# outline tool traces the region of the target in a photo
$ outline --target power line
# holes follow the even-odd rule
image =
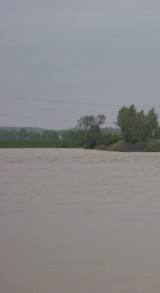
[[[40,101],[47,102],[45,101],[52,102],[60,104],[69,104],[86,105],[92,105],[97,106],[99,105],[106,106],[104,105],[113,106],[119,107],[123,105],[115,105],[106,103],[102,103],[86,102],[81,102],[66,100],[68,101],[62,101],[52,98],[54,99],[50,99],[43,97],[45,98],[41,98],[35,99],[37,98],[22,97],[14,96],[0,95],[0,98],[11,98],[20,100],[33,101],[38,101],[36,102]]]
[[[68,101],[62,101],[52,98],[54,99],[49,99],[44,97],[42,100],[42,98],[38,98],[38,99],[32,97],[32,98],[27,97],[13,96],[4,95],[0,95],[0,98],[8,98],[22,100],[38,101],[42,101],[44,102],[49,101],[47,102],[52,102],[60,104],[71,104],[84,105],[88,105],[99,106],[97,105],[103,106],[120,107],[126,106],[130,106],[131,105],[118,104],[106,103],[102,103],[86,102]],[[135,104],[136,107],[143,108],[160,108],[160,105],[139,105]]]
[[[13,108],[13,107],[25,109],[31,109],[40,110],[52,112],[62,112],[77,113],[82,113],[82,112],[86,114],[88,114],[89,111],[84,111],[76,110],[58,109],[54,108],[55,109],[50,108],[38,107],[26,106],[22,105],[24,106],[18,105],[14,105],[8,104],[10,105],[3,103],[0,104],[7,107],[9,107]],[[96,111],[90,111],[91,112],[93,113],[91,114],[98,114],[96,113],[100,111],[98,111],[94,112]],[[109,113],[112,114],[116,114],[114,113]]]
[[[47,120],[56,121],[54,120],[62,121],[66,121],[75,122],[75,120],[71,119],[64,119],[66,118],[62,119],[56,118],[57,119],[52,118],[36,116],[24,115],[8,114],[0,113],[1,116],[5,116],[5,117],[9,116],[18,118],[28,118],[38,120]],[[107,118],[107,122],[112,122],[113,124],[113,121],[109,121]]]
[[[25,109],[31,109],[47,111],[54,112],[58,112],[75,113],[81,113],[81,116],[85,115],[84,114],[91,115],[96,114],[97,116],[97,112],[101,112],[99,111],[96,112],[92,111],[86,111],[74,110],[60,109],[56,109],[37,107],[16,105],[8,105],[4,103],[1,103],[1,105],[13,108],[13,107]],[[37,117],[28,115],[10,114],[5,113],[1,113],[0,115],[3,116],[10,116],[22,118],[30,118],[48,120],[53,120],[53,118],[39,116]],[[111,116],[118,114],[116,113],[111,112],[107,113],[109,114],[105,113],[106,117],[106,120],[109,117],[113,117]],[[57,119],[60,120],[66,120],[66,119]],[[73,120],[68,120],[68,118],[67,121],[75,121]],[[159,117],[160,115],[158,114],[157,116]],[[83,115],[82,113],[83,112]]]
[[[54,120],[53,118],[43,117],[38,116],[40,117],[37,116],[35,117],[36,116],[24,115],[10,114],[8,114],[0,113],[1,116],[6,116],[20,118],[29,118],[37,120],[37,119],[40,120],[38,119],[43,120]],[[67,119],[57,119],[56,117],[56,120],[67,121],[72,121],[72,122],[75,120]]]
[[[84,112],[82,109],[82,111],[74,109],[67,109],[47,108],[36,106],[17,105],[8,104],[7,102],[5,103],[2,102],[1,105],[12,108],[13,107],[24,109],[26,109],[26,113],[27,113],[27,109],[40,110],[52,112],[80,113],[79,117],[80,116],[88,115],[99,114],[98,112],[102,112],[97,110],[96,112],[91,110],[87,111],[87,106]],[[51,117],[53,118],[38,115],[34,116],[29,114],[30,113],[24,115],[14,114],[3,113],[5,112],[1,113],[0,114],[3,117],[14,117],[22,119],[42,120],[49,121],[53,121],[54,124],[57,121],[71,122],[75,123],[79,119],[75,118],[76,119],[61,118]],[[57,104],[62,104],[67,105],[67,104],[71,105],[72,104],[77,105],[94,106],[113,107],[123,107],[124,105],[117,104],[103,103],[86,102],[68,101],[61,101],[52,99],[29,99],[29,102],[39,102],[39,100],[40,100],[44,102],[50,101],[48,102],[53,102]],[[116,114],[117,116],[118,111],[114,113],[107,110],[108,114],[107,114],[105,109],[105,111],[106,120],[105,124],[113,124],[116,119]],[[0,95],[0,99],[5,98],[16,99],[23,100],[23,101],[27,99],[27,103],[28,102],[28,98],[14,96]],[[140,105],[136,107],[143,108],[155,108],[152,106],[144,106]],[[160,108],[160,106],[156,106],[154,107]],[[110,119],[113,117],[113,120]],[[160,115],[157,116],[160,117]]]

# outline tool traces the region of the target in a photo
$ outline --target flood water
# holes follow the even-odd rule
[[[5,293],[123,293],[141,292],[152,293],[160,293],[160,153],[124,153],[74,149],[0,149],[0,292]]]

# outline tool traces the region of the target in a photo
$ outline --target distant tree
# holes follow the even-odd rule
[[[21,128],[18,133],[17,137],[19,141],[23,141],[27,140],[27,132],[25,128]]]
[[[154,138],[156,139],[160,139],[160,127],[157,127],[154,134]]]
[[[150,109],[146,115],[144,112],[144,110],[142,110],[138,113],[137,114],[137,123],[139,134],[140,137],[142,141],[146,141],[147,139],[153,137],[155,132],[158,127],[158,115],[156,114],[154,109],[152,107],[151,111]]]
[[[104,115],[100,114],[101,115],[93,116],[84,116],[79,119],[77,123],[76,128],[77,130],[81,131],[81,137],[83,140],[84,146],[87,148],[93,148],[100,143],[102,136],[101,129],[100,131],[100,126],[104,123],[106,118],[105,117]]]
[[[16,140],[17,132],[15,131],[2,130],[4,129],[0,130],[0,141],[12,141]]]
[[[95,119],[95,126],[99,126],[99,127],[104,124],[104,123],[106,119],[105,115],[101,114],[100,114],[96,116]]]
[[[88,131],[87,130],[86,137],[86,143],[85,147],[91,149],[95,148],[100,142],[102,137],[101,131],[99,125],[92,125]]]
[[[103,124],[104,124],[105,120],[106,119],[104,115],[101,114],[97,116],[91,116],[93,115],[88,116],[84,116],[79,119],[77,123],[76,128],[86,131],[90,129],[93,126],[99,126]]]
[[[159,125],[158,120],[158,115],[159,114],[155,113],[155,111],[153,107],[152,109],[148,111],[147,116],[147,129],[148,129],[147,133],[147,137],[149,137],[149,138],[153,136],[154,136],[154,132],[155,132]]]
[[[131,107],[123,107],[119,110],[116,124],[121,128],[121,132],[123,137],[126,142],[131,142],[133,138],[137,137],[138,138],[143,141],[145,141],[152,136],[152,135],[157,128],[158,126],[158,115],[156,114],[154,109],[149,110],[147,114],[144,113],[144,110],[141,110],[139,113],[136,109],[134,105],[129,106]]]
[[[64,132],[62,138],[61,143],[62,147],[84,147],[85,145],[86,139],[84,131],[83,131],[79,129],[73,128],[75,129],[70,129]]]
[[[45,130],[42,135],[42,139],[46,141],[57,141],[59,136],[57,132],[53,130]]]
[[[27,137],[28,141],[40,141],[41,139],[41,134],[37,132],[33,131],[28,131],[27,133]]]
[[[124,139],[126,142],[130,142],[133,136],[134,136],[137,129],[137,114],[136,109],[134,105],[129,106],[131,107],[125,107],[125,106],[120,109],[118,113],[116,125],[120,127],[121,129],[122,135]]]

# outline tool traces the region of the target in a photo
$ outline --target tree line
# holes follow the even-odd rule
[[[152,107],[146,114],[144,110],[138,111],[137,110],[134,105],[128,107],[124,106],[118,112],[117,116],[117,120],[115,123],[116,127],[118,126],[120,132],[115,133],[111,132],[107,133],[102,128],[103,124],[105,123],[106,117],[102,114],[95,116],[92,115],[88,116],[84,116],[78,119],[77,123],[73,129],[61,131],[49,130],[45,130],[41,133],[23,128],[19,130],[8,130],[4,129],[0,130],[0,142],[14,142],[18,146],[32,146],[39,147],[37,146],[46,147],[78,147],[89,148],[91,149],[101,147],[101,146],[106,147],[119,141],[122,140],[126,143],[146,142],[150,139],[154,139],[155,138],[160,139],[160,129],[158,121],[158,115]]]
[[[18,130],[10,130],[4,129],[0,130],[0,141],[51,141],[55,140],[54,141],[58,140],[59,136],[57,131],[53,130],[44,130],[44,132],[42,133],[38,133],[37,131],[31,130],[28,131],[27,129],[23,128],[22,128]]]

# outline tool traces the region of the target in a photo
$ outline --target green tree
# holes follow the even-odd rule
[[[138,128],[139,134],[141,138],[142,141],[146,141],[147,139],[152,137],[153,136],[155,132],[158,127],[158,115],[156,114],[154,109],[152,107],[151,111],[150,109],[146,115],[144,112],[144,110],[143,110],[138,113],[137,114]]]
[[[104,124],[106,118],[104,118],[106,117],[102,114],[95,116],[89,115],[91,116],[84,116],[79,119],[77,123],[76,128],[86,131],[88,130],[93,126],[99,126],[103,124]]]
[[[57,141],[59,137],[57,132],[53,130],[45,130],[43,134],[42,135],[42,139],[45,141]]]
[[[100,143],[102,136],[101,130],[100,127],[105,121],[106,117],[102,114],[99,115],[95,116],[84,116],[80,118],[77,122],[76,128],[74,128],[81,132],[81,138],[83,141],[84,146],[87,148],[93,148]]]
[[[154,108],[152,108],[152,109],[148,111],[147,116],[147,130],[148,128],[147,137],[151,138],[150,137],[154,136],[154,134],[156,130],[158,127],[158,117],[157,112],[156,114]]]
[[[157,127],[154,134],[154,138],[156,139],[160,139],[160,127]]]
[[[33,131],[29,131],[27,134],[28,141],[40,141],[41,139],[41,134],[37,132]]]
[[[87,130],[86,137],[86,143],[85,147],[91,149],[95,148],[101,141],[102,136],[101,131],[99,125],[92,125],[88,131]]]
[[[121,132],[125,142],[131,142],[132,139],[136,137],[137,138],[143,141],[145,141],[153,135],[156,130],[158,126],[158,115],[156,114],[154,109],[149,110],[147,114],[144,113],[144,110],[141,110],[139,113],[136,109],[134,105],[129,106],[131,107],[123,107],[119,110],[117,118],[117,122],[116,124],[121,128]]]
[[[16,140],[17,134],[17,132],[15,131],[9,130],[11,131],[6,130],[2,130],[4,129],[0,130],[0,141],[12,141]]]
[[[137,128],[137,114],[136,109],[134,105],[129,106],[131,107],[125,107],[125,106],[120,109],[118,113],[116,125],[120,127],[121,128],[121,132],[123,137],[126,142],[130,142],[133,136],[135,136]]]
[[[62,138],[61,142],[60,142],[62,147],[84,147],[85,145],[86,138],[85,137],[85,132],[79,129],[73,128],[75,129],[70,129],[64,132]]]
[[[25,128],[21,128],[18,133],[18,136],[17,137],[19,141],[23,141],[27,140],[27,132]]]

